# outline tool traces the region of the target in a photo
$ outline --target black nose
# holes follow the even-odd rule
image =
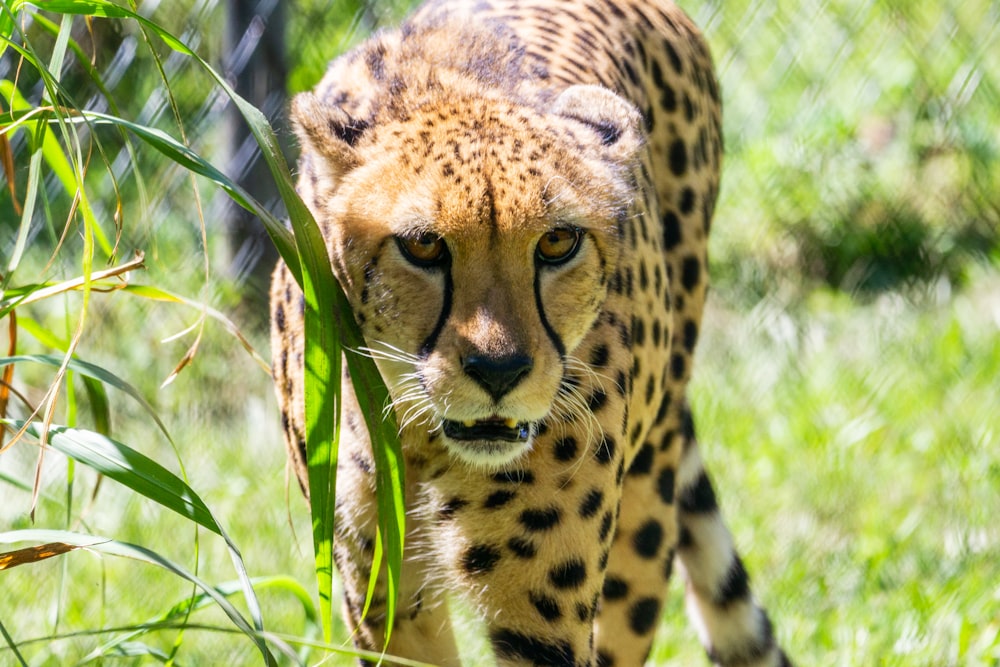
[[[511,390],[531,371],[533,363],[531,358],[523,355],[514,355],[498,358],[482,355],[469,355],[463,359],[462,365],[465,372],[489,393],[494,400],[498,401]]]

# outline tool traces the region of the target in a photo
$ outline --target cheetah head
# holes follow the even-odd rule
[[[309,92],[295,97],[292,114],[303,149],[299,189],[326,234],[331,259],[374,357],[389,387],[406,444],[414,440],[445,448],[463,462],[494,468],[515,460],[531,447],[541,423],[587,409],[575,393],[568,371],[583,364],[572,355],[600,313],[619,260],[625,220],[635,197],[635,163],[642,143],[639,112],[619,97],[602,87],[578,85],[542,102],[527,104],[475,96],[445,98],[400,109],[382,109],[364,119]],[[408,430],[435,437],[405,438]]]

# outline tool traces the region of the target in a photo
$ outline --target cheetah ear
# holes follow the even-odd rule
[[[596,134],[605,150],[615,159],[622,162],[629,162],[633,160],[643,143],[642,116],[634,106],[610,90],[599,85],[573,85],[563,91],[555,100],[553,110],[556,114],[572,119],[590,127]]]
[[[291,119],[304,153],[309,152],[322,159],[323,167],[329,171],[334,177],[338,177],[358,166],[361,162],[359,154],[355,147],[359,139],[369,125],[367,121],[353,118],[339,107],[325,104],[311,92],[297,94],[293,99],[291,106]]]

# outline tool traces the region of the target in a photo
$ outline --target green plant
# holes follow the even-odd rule
[[[3,419],[14,436],[4,447],[22,446],[26,435],[39,442],[39,462],[51,447],[71,459],[67,493],[71,498],[74,460],[225,539],[251,619],[247,620],[218,590],[182,567],[141,546],[66,530],[16,530],[0,534],[0,543],[43,542],[0,555],[0,569],[21,566],[80,549],[135,558],[164,567],[202,590],[183,608],[185,616],[209,598],[223,609],[231,622],[255,644],[268,665],[276,661],[274,651],[296,658],[287,643],[267,634],[254,587],[238,549],[199,495],[185,481],[140,452],[108,437],[111,407],[104,386],[116,387],[141,403],[170,440],[156,414],[129,383],[79,356],[95,292],[110,290],[148,299],[184,301],[160,287],[131,285],[122,276],[143,266],[142,255],[118,265],[118,242],[123,235],[121,198],[116,199],[113,237],[91,196],[94,162],[103,166],[117,198],[121,191],[101,128],[109,126],[128,151],[136,169],[134,185],[142,200],[147,187],[138,169],[134,139],[183,168],[214,183],[239,204],[259,217],[305,294],[307,342],[306,406],[316,570],[320,604],[319,616],[327,644],[332,638],[332,534],[342,349],[362,348],[356,323],[335,280],[317,226],[297,195],[273,132],[260,112],[236,95],[222,77],[175,36],[134,11],[103,0],[49,0],[43,10],[63,14],[59,25],[36,13],[29,2],[5,3],[0,10],[0,34],[4,51],[17,52],[19,77],[0,83],[9,110],[0,117],[0,129],[11,202],[21,215],[16,241],[3,273],[0,317],[8,316],[10,356],[0,361],[6,368],[2,393],[6,409],[14,367],[33,362],[56,368],[39,407],[24,397],[25,419]],[[131,121],[116,114],[114,100],[104,95],[112,113],[94,111],[81,105],[60,81],[65,59],[72,56],[103,95],[108,90],[72,35],[73,15],[135,22],[146,44],[158,39],[176,53],[193,60],[238,109],[250,127],[275,178],[291,222],[291,232],[249,194],[186,144],[183,119],[161,61],[150,48],[170,102],[180,139],[159,128]],[[369,422],[377,447],[378,482],[383,509],[373,572],[378,572],[384,550],[390,587],[390,609],[402,555],[401,466],[392,418]],[[26,268],[25,251],[39,200],[52,227],[52,202],[41,182],[47,172],[57,176],[68,203],[64,231],[53,236],[52,259],[76,250],[81,267],[78,279],[55,281],[20,277],[45,272],[41,261]],[[372,415],[381,415],[388,396],[372,361],[350,352],[346,357],[359,396]],[[64,339],[52,332],[35,312],[73,291],[80,293],[79,304],[61,303],[66,325],[76,319],[72,334]],[[19,191],[10,138],[19,131],[27,136],[29,165],[23,189]],[[77,401],[72,376],[81,377],[89,395],[95,428],[76,428]],[[19,332],[26,329],[59,355],[15,355]],[[21,25],[30,14],[32,26],[53,39],[47,63]],[[190,363],[199,345],[210,308],[202,305],[196,338],[170,378]],[[30,100],[21,94],[21,69],[30,70],[43,89],[40,99]],[[143,625],[104,645],[117,651],[136,634],[149,629]],[[77,224],[83,241],[78,247],[63,242]],[[193,182],[194,205],[201,217],[199,189]],[[19,657],[16,642],[3,631],[10,650]],[[33,504],[43,489],[37,477],[33,487]],[[97,261],[115,266],[111,270],[95,271]],[[59,413],[65,414],[67,426],[54,425]],[[203,221],[200,234],[207,247],[207,234]]]

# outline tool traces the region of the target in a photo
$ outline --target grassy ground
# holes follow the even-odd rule
[[[801,664],[995,665],[1000,658],[1000,494],[1000,393],[1000,274],[983,271],[965,293],[923,298],[919,305],[891,294],[862,305],[838,292],[818,291],[791,305],[768,299],[747,308],[725,306],[726,293],[717,294],[709,311],[692,398],[700,437],[726,513],[762,597],[777,622],[780,637]],[[234,537],[253,576],[289,575],[311,591],[311,557],[305,506],[294,487],[287,496],[283,456],[268,379],[224,335],[210,335],[195,365],[167,389],[150,392],[174,436],[191,482]],[[15,640],[132,624],[155,617],[188,593],[188,586],[148,565],[78,553],[4,572],[0,619]],[[186,566],[195,566],[191,525],[105,481],[92,504],[93,475],[77,467],[73,511],[88,531],[142,544]],[[188,629],[179,656],[183,664],[256,663],[257,655],[246,638]],[[98,337],[108,368],[153,382],[168,374],[172,350],[150,340],[122,352],[112,339]],[[704,659],[684,618],[676,585],[654,656],[654,664],[696,664]],[[176,457],[152,426],[120,400],[115,435],[168,465]],[[260,592],[269,629],[301,636],[306,630],[302,606],[287,588],[264,586]],[[36,521],[41,526],[64,526],[66,463],[49,453],[44,470],[45,492]],[[97,636],[21,645],[29,664],[72,664],[99,643]],[[220,539],[203,536],[197,559],[201,576],[217,584],[236,578]],[[29,493],[4,483],[0,525],[26,527]],[[0,457],[0,473],[28,481],[37,451],[23,445]],[[118,318],[155,317],[143,304],[130,303]],[[197,612],[191,621],[226,627],[221,613]],[[146,640],[167,649],[178,633],[165,631]]]

